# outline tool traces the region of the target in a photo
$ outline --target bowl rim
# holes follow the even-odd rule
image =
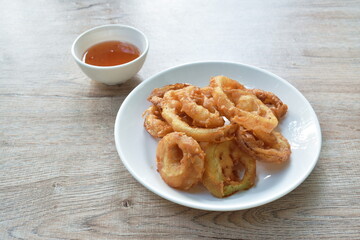
[[[79,35],[74,41],[71,47],[71,53],[76,62],[81,65],[89,68],[98,69],[113,69],[125,67],[134,63],[145,57],[148,51],[149,47],[149,43],[148,39],[144,33],[138,29],[134,27],[128,25],[118,24],[108,24],[104,25],[98,26],[87,30]],[[144,51],[142,51],[141,55],[135,59],[129,62],[122,64],[111,66],[98,66],[89,64],[84,62],[80,59],[78,57],[75,53],[75,46],[78,41],[87,34],[98,29],[103,28],[108,28],[111,27],[116,27],[125,28],[133,30],[137,32],[142,36],[145,41],[145,47]]]

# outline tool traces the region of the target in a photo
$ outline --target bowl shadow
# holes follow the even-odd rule
[[[125,96],[125,97],[138,85],[144,80],[137,75],[136,75],[124,83],[115,85],[108,85],[101,83],[97,82],[93,80],[90,83],[88,95],[88,97],[108,97]]]

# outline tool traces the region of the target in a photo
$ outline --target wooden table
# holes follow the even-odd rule
[[[2,1],[0,14],[0,239],[265,239],[269,238],[278,239],[360,239],[360,23],[360,1],[323,1],[236,1],[199,1],[132,0],[116,1],[26,1]],[[251,64],[268,70],[284,78],[302,92],[312,105],[318,116],[322,129],[323,143],[319,161],[311,175],[295,190],[278,200],[260,207],[235,212],[214,212],[191,209],[167,201],[147,190],[132,177],[122,164],[115,148],[113,130],[116,113],[126,96],[142,81],[160,71],[184,63],[205,60],[223,60]],[[149,38],[150,50],[144,67],[132,80],[122,85],[108,86],[89,80],[74,63],[70,53],[70,46],[78,35],[89,28],[110,23],[128,24],[141,29]]]

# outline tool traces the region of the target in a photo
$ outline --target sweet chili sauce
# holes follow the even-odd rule
[[[87,50],[85,52],[83,56],[83,61],[89,64],[99,66],[113,66],[123,64],[131,61],[135,59],[140,56],[140,52],[138,48],[133,44],[119,41],[104,41],[106,42],[101,42],[92,46]]]

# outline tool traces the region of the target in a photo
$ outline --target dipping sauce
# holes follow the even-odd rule
[[[94,45],[85,52],[83,56],[83,61],[88,64],[99,66],[113,66],[123,64],[132,61],[140,56],[140,52],[138,48],[133,44],[119,41],[106,41]]]

